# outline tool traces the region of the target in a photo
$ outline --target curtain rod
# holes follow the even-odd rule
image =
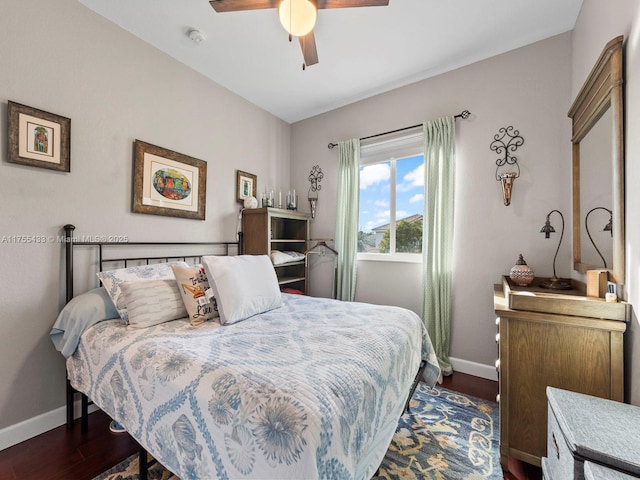
[[[360,142],[361,141],[381,136],[399,132],[415,128],[422,126],[422,124],[418,124],[416,125],[410,126],[394,130],[376,134],[365,137],[360,138]],[[454,119],[462,118],[463,119],[467,119],[471,113],[467,110],[463,110],[461,113],[454,116]],[[332,149],[339,145],[336,143],[328,143],[328,149]]]

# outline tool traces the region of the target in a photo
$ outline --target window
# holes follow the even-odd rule
[[[424,171],[423,134],[419,133],[386,140],[361,147],[358,249],[360,259],[377,259],[390,258],[399,260],[403,257],[419,261],[422,250],[422,238],[424,203]]]

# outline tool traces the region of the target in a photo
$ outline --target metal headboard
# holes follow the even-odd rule
[[[241,241],[231,242],[140,242],[78,241],[74,238],[73,233],[76,227],[70,224],[63,226],[65,233],[65,270],[66,292],[66,303],[74,297],[74,248],[80,246],[94,247],[98,250],[100,272],[106,263],[121,263],[126,267],[132,262],[149,264],[162,261],[195,259],[199,262],[202,256],[212,253],[180,255],[142,256],[113,256],[112,247],[116,250],[120,247],[136,247],[140,246],[159,247],[200,247],[204,248],[211,247],[222,247],[226,255],[231,255],[234,250],[241,255]]]

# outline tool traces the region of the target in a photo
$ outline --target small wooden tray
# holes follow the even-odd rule
[[[508,276],[503,276],[503,291],[509,308],[515,310],[523,310],[556,314],[578,316],[624,321],[629,321],[631,312],[631,305],[625,302],[606,302],[604,299],[584,296],[585,292],[584,285],[577,282],[572,281],[573,289],[563,291],[546,289],[539,286],[541,282],[549,279],[536,277],[530,286],[522,287],[514,284]]]

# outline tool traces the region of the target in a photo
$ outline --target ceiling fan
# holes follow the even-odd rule
[[[279,17],[282,24],[289,34],[289,41],[294,36],[298,37],[304,59],[303,68],[319,63],[313,29],[317,19],[317,9],[345,8],[375,6],[387,6],[390,0],[211,0],[210,3],[214,10],[219,13],[238,11],[278,8]]]

